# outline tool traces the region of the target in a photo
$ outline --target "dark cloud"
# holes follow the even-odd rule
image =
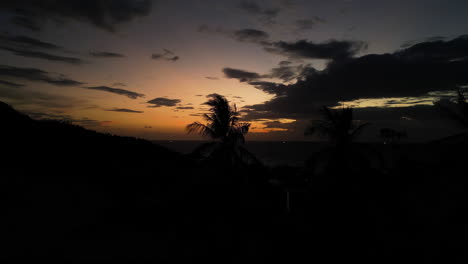
[[[153,105],[149,106],[150,107],[155,108],[163,106],[171,107],[175,106],[182,101],[179,99],[172,99],[160,97],[158,98],[156,98],[146,102]]]
[[[111,109],[104,110],[107,111],[119,112],[130,113],[144,113],[143,111],[139,111],[123,108],[115,108]]]
[[[8,34],[4,34],[0,36],[0,49],[8,51],[15,55],[24,57],[42,59],[50,61],[54,61],[77,65],[84,63],[80,58],[65,56],[51,54],[50,52],[65,51],[62,47],[52,43],[42,41],[38,39],[20,35],[18,36],[13,36]]]
[[[83,85],[84,83],[70,79],[69,79],[62,75],[55,76],[45,71],[39,69],[33,68],[22,68],[4,65],[0,65],[0,76],[11,78],[31,81],[35,81],[48,83],[53,85],[62,86],[74,86]]]
[[[17,16],[13,17],[8,21],[12,24],[37,32],[41,30],[41,27],[43,23],[44,19],[35,18],[31,18],[23,16]]]
[[[72,57],[67,57],[55,55],[39,51],[25,50],[6,47],[0,47],[1,49],[9,51],[15,55],[25,57],[42,59],[50,61],[54,61],[66,63],[68,64],[79,65],[84,63],[84,61],[78,58]]]
[[[121,58],[125,57],[125,55],[118,53],[102,51],[92,51],[94,52],[90,52],[90,55],[95,57],[104,58]]]
[[[164,52],[168,54],[174,55],[174,52],[171,51],[167,49],[163,49]]]
[[[286,91],[284,90],[288,87],[285,85],[272,82],[262,81],[252,81],[254,82],[249,82],[250,85],[254,86],[254,87],[263,91],[270,94],[281,95],[283,95]]]
[[[234,38],[239,41],[254,42],[260,42],[268,40],[269,36],[266,32],[260,30],[254,29],[242,29],[233,32]]]
[[[400,47],[403,48],[407,48],[419,43],[426,42],[442,41],[447,39],[446,37],[438,36],[434,36],[425,39],[419,40],[412,40],[404,42]]]
[[[263,104],[247,106],[245,112],[250,119],[261,118],[310,118],[316,114],[318,108],[322,105],[335,106],[341,101],[349,101],[357,99],[364,99],[398,97],[427,97],[428,92],[437,91],[447,91],[463,85],[468,85],[468,76],[466,72],[468,65],[468,38],[463,36],[452,40],[421,43],[407,49],[388,54],[377,55],[373,54],[355,58],[349,58],[331,62],[323,71],[314,71],[309,73],[301,80],[284,88],[284,93]]]
[[[443,41],[441,40],[425,42],[416,44],[406,49],[399,51],[396,55],[405,60],[413,61],[430,62],[444,62],[452,60],[463,59],[468,59],[468,35],[464,35],[449,41]]]
[[[163,60],[172,61],[174,62],[180,59],[178,55],[177,57],[172,51],[165,49],[163,49],[163,53],[156,53],[152,54],[151,58],[154,60],[158,60],[162,59]]]
[[[442,113],[438,108],[431,105],[414,105],[416,106],[402,107],[394,107],[390,108],[374,107],[358,108],[354,109],[354,114],[356,119],[360,120],[377,121],[388,120],[386,121],[403,120],[421,120],[425,121],[436,120],[441,120],[445,119]]]
[[[0,85],[0,99],[6,101],[14,105],[19,107],[23,106],[34,107],[38,107],[42,109],[60,109],[60,110],[73,108],[78,107],[90,107],[87,101],[79,98],[70,97],[66,96],[35,91],[27,89],[17,89],[5,88]]]
[[[257,17],[260,21],[266,25],[270,25],[276,23],[275,19],[278,15],[280,13],[281,9],[277,7],[262,7],[255,2],[251,1],[243,1],[239,3],[238,8],[248,13]]]
[[[306,76],[312,75],[312,74],[316,72],[316,69],[315,69],[308,64],[304,65],[291,66],[290,64],[286,64],[286,66],[283,62],[283,66],[280,61],[279,67],[278,67],[271,69],[270,73],[267,77],[280,79],[284,82],[289,82],[295,80],[302,79]]]
[[[312,29],[315,25],[319,24],[326,23],[326,20],[323,18],[316,16],[312,17],[314,18],[308,19],[299,19],[295,21],[295,25],[298,30],[305,30]]]
[[[16,88],[25,86],[23,84],[19,84],[11,82],[0,80],[0,85],[6,86],[8,87],[12,87]]]
[[[151,58],[155,60],[163,58],[163,55],[161,54],[152,54]]]
[[[94,87],[81,87],[83,88],[93,90],[103,91],[112,93],[120,95],[126,96],[131,99],[136,99],[140,97],[144,97],[144,94],[142,94],[127,90],[118,88],[114,88],[106,86],[98,86]]]
[[[219,78],[215,77],[208,76],[204,78],[207,78],[205,79],[214,80],[219,80]]]
[[[368,47],[364,42],[352,41],[344,41],[332,40],[322,43],[316,43],[305,40],[300,40],[296,42],[287,42],[283,41],[273,42],[265,46],[266,51],[294,58],[317,59],[343,59],[352,57],[361,51]]]
[[[181,107],[176,107],[176,109],[183,110],[187,110],[194,109],[194,107],[186,106],[179,106]]]
[[[283,84],[269,81],[264,81],[260,79],[267,78],[275,78],[280,79],[284,82],[288,82],[294,80],[301,80],[307,76],[308,76],[317,71],[309,65],[299,65],[297,66],[280,66],[271,70],[270,74],[266,74],[262,75],[257,73],[238,69],[228,68],[224,68],[223,71],[226,78],[230,78],[239,80],[241,82],[246,82],[254,87],[263,91],[270,94],[278,95],[283,95],[287,86]]]
[[[204,95],[198,94],[194,96],[201,97]]]
[[[45,42],[38,39],[32,38],[27,36],[17,35],[19,36],[2,35],[4,36],[0,36],[0,39],[3,45],[11,46],[21,48],[33,48],[51,50],[61,50],[64,49],[60,46],[56,45],[52,43]]]
[[[261,45],[268,45],[269,35],[267,32],[258,29],[248,28],[234,30],[221,27],[213,27],[206,25],[202,25],[198,28],[198,32],[211,34],[220,35],[231,38],[237,41],[257,43]]]
[[[222,70],[226,78],[238,79],[241,82],[245,82],[254,81],[262,77],[260,74],[253,72],[246,71],[238,69],[228,68],[223,68]]]
[[[70,20],[86,22],[111,32],[115,32],[117,25],[130,21],[137,17],[149,15],[152,4],[152,0],[117,0],[113,1],[109,0],[70,0],[66,1],[46,0],[37,1],[31,0],[5,0],[0,3],[0,8],[14,14],[11,22],[15,24],[34,31],[39,31],[47,20],[57,21],[55,22]]]

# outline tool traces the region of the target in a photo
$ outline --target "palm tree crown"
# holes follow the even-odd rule
[[[346,145],[353,142],[362,130],[362,129],[369,124],[367,123],[356,125],[353,119],[353,109],[348,107],[344,108],[340,110],[332,110],[324,105],[320,110],[320,111],[324,119],[322,120],[316,121],[310,126],[306,128],[305,135],[311,135],[317,132],[322,136],[327,136],[331,142],[337,145]]]
[[[231,142],[242,143],[245,141],[244,135],[248,133],[250,123],[239,123],[239,117],[240,115],[235,105],[231,107],[227,99],[219,94],[214,94],[209,101],[203,104],[210,106],[210,113],[202,115],[207,122],[207,124],[203,124],[199,122],[195,122],[186,126],[189,133],[197,132],[202,135],[210,137],[211,139],[218,140],[225,143]]]
[[[240,115],[235,105],[230,106],[228,100],[223,96],[218,94],[210,95],[210,99],[204,104],[210,106],[209,113],[202,115],[206,121],[206,124],[195,122],[187,125],[187,129],[188,133],[198,133],[203,136],[211,138],[214,141],[203,144],[194,151],[200,154],[208,153],[208,158],[215,159],[222,162],[228,162],[236,166],[240,164],[251,163],[251,161],[257,161],[246,149],[241,146],[245,141],[245,136],[248,132],[250,127],[250,123],[239,122]]]

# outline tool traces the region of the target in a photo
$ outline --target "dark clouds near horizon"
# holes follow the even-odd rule
[[[368,47],[366,43],[359,41],[335,40],[331,40],[321,43],[316,43],[306,40],[298,40],[300,41],[293,42],[279,41],[270,43],[264,47],[266,51],[294,58],[317,59],[333,59],[333,60],[353,57],[355,55],[359,52],[364,50]]]
[[[284,93],[263,104],[258,104],[245,107],[248,119],[269,118],[311,118],[316,116],[317,110],[321,105],[336,106],[339,101],[347,101],[366,98],[371,98],[423,96],[432,91],[446,91],[453,90],[459,86],[468,85],[468,75],[466,71],[468,67],[468,36],[461,36],[452,40],[446,41],[437,41],[420,43],[405,49],[389,54],[371,54],[356,58],[347,58],[330,62],[323,71],[314,71],[305,76],[305,79],[289,85],[283,89]],[[380,112],[388,110],[383,108]],[[397,118],[393,114],[391,118]],[[250,73],[253,77],[255,73]]]

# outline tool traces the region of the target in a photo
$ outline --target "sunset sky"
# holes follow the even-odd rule
[[[202,104],[212,92],[224,95],[241,110],[245,119],[253,123],[249,139],[256,140],[304,140],[303,129],[310,121],[318,118],[317,109],[324,104],[333,107],[344,105],[355,107],[357,120],[374,124],[365,137],[373,140],[379,128],[388,127],[407,131],[414,140],[430,139],[455,133],[457,128],[438,114],[433,102],[440,99],[448,100],[456,87],[468,87],[468,12],[468,0],[346,0],[312,1],[288,0],[266,1],[163,1],[112,0],[92,1],[6,1],[0,3],[1,30],[0,35],[0,99],[35,118],[65,119],[94,130],[153,139],[195,139],[200,137],[186,134],[185,125],[201,119],[200,114],[207,109]]]

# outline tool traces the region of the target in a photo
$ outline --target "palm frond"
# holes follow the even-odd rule
[[[203,156],[209,156],[219,144],[219,142],[206,142],[208,143],[204,143],[199,146],[192,151],[192,154]]]
[[[331,109],[325,106],[319,109],[323,117],[323,120],[319,120],[313,121],[311,125],[307,127],[303,134],[310,135],[318,133],[321,136],[328,136],[329,140],[337,144],[347,144],[351,142],[353,138],[355,138],[368,124],[359,125],[356,129],[354,124],[353,115],[353,109],[349,107],[343,108],[336,110]]]
[[[213,94],[208,101],[203,104],[210,106],[209,113],[204,114],[203,116],[207,123],[203,124],[199,122],[195,122],[187,126],[188,133],[198,133],[205,136],[208,136],[217,141],[201,145],[196,151],[199,153],[209,154],[205,157],[215,163],[224,164],[230,164],[236,166],[245,162],[243,156],[248,155],[244,149],[239,149],[240,145],[245,142],[245,136],[248,132],[250,127],[250,123],[239,122],[240,114],[235,104],[230,107],[228,100],[223,96],[217,94]],[[253,157],[248,159],[254,159],[252,154],[249,155]]]
[[[251,165],[262,165],[261,161],[257,159],[255,155],[254,155],[245,148],[241,146],[239,146],[238,149],[240,158],[243,162],[243,163]]]
[[[198,122],[195,122],[188,125],[187,125],[186,129],[188,132],[189,133],[198,133],[204,136],[214,137],[216,135],[214,131],[209,127],[205,125]]]
[[[370,125],[370,123],[363,123],[365,124],[361,124],[351,132],[351,137],[353,138],[357,137],[361,133],[364,128]]]

